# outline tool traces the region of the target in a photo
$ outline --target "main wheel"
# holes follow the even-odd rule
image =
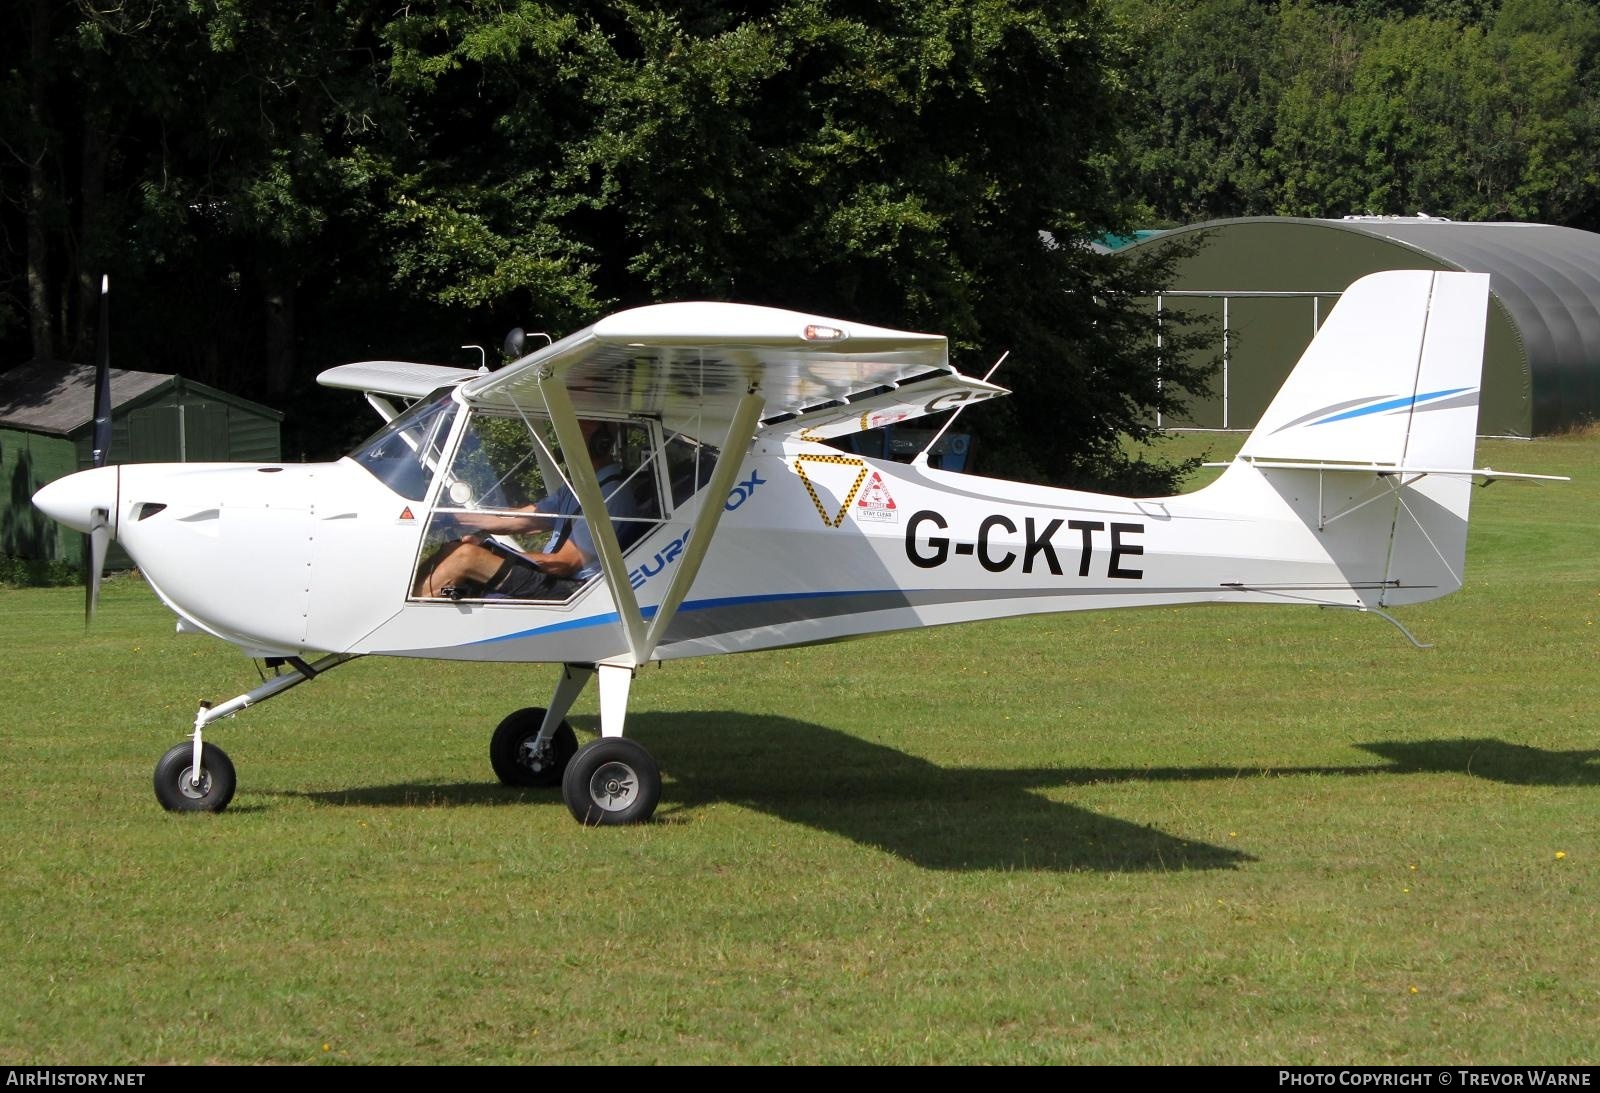
[[[154,788],[157,799],[166,810],[178,812],[221,812],[232,800],[236,787],[236,771],[224,751],[209,742],[202,745],[200,778],[197,785],[192,779],[193,757],[193,743],[182,743],[168,750],[159,761],[154,772]]]
[[[584,825],[618,825],[644,822],[650,818],[660,798],[661,778],[655,761],[641,745],[620,737],[603,737],[590,742],[579,750],[567,767],[562,783],[563,797],[573,816]]]
[[[544,749],[535,750],[534,744],[546,715],[545,708],[525,708],[508,715],[496,729],[490,742],[490,761],[496,775],[504,785],[524,787],[552,787],[561,784],[563,773],[578,747],[573,728],[563,720]]]

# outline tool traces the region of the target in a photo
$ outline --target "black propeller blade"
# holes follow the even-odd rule
[[[112,436],[109,348],[109,276],[102,277],[97,335],[96,380],[92,442],[92,461],[95,468],[103,467],[109,458]],[[85,536],[85,625],[92,621],[97,603],[102,574],[111,535],[109,510],[95,508],[90,530]]]
[[[104,466],[108,458],[112,439],[112,412],[110,386],[109,343],[109,276],[102,277],[97,335],[96,384],[92,446],[93,463],[96,468]]]

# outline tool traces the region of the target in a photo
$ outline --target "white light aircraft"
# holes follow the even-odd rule
[[[953,370],[942,337],[727,302],[662,304],[619,313],[491,372],[383,360],[335,367],[320,382],[363,392],[387,424],[349,457],[327,464],[138,464],[87,469],[41,489],[34,502],[57,520],[89,533],[94,556],[90,610],[107,539],[121,542],[185,633],[211,634],[280,669],[260,687],[219,704],[202,703],[189,741],[170,750],[155,768],[156,796],[169,810],[222,810],[236,788],[231,761],[202,735],[223,719],[364,654],[563,665],[548,706],[512,712],[492,734],[491,765],[505,784],[560,787],[570,811],[584,824],[645,821],[660,799],[660,773],[649,752],[622,734],[634,673],[651,661],[810,644],[896,630],[1046,612],[1194,603],[1302,604],[1375,611],[1437,598],[1461,587],[1471,485],[1501,473],[1472,467],[1489,279],[1483,274],[1391,270],[1350,286],[1226,472],[1197,493],[1157,499],[1119,498],[978,477],[845,454],[824,440],[1001,396],[1003,389]],[[590,677],[598,677],[601,736],[580,748],[565,716]]]

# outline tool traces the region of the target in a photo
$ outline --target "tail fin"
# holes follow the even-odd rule
[[[1488,274],[1397,270],[1370,275],[1350,285],[1239,453],[1251,459],[1373,463],[1397,466],[1469,468],[1473,457],[1488,296]]]
[[[1420,602],[1458,589],[1462,580],[1489,287],[1485,274],[1400,270],[1368,275],[1349,287],[1240,451],[1239,462],[1251,465],[1317,532],[1329,555],[1356,587],[1370,588],[1358,598],[1373,605]]]

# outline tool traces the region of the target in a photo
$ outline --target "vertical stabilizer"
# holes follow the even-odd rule
[[[1374,593],[1361,593],[1364,602],[1387,605],[1431,599],[1458,588],[1462,582],[1489,287],[1485,274],[1402,270],[1372,274],[1350,285],[1241,450],[1237,474],[1258,474],[1313,527],[1329,555],[1356,587],[1378,576]]]
[[[1398,270],[1372,274],[1350,285],[1241,450],[1240,455],[1251,459],[1373,463],[1401,466],[1469,467],[1473,454],[1488,298],[1488,274]]]

